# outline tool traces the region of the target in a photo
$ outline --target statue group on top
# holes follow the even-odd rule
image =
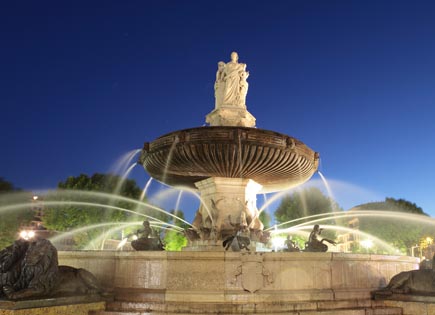
[[[249,85],[247,81],[249,74],[246,70],[246,64],[242,63],[238,63],[238,56],[237,52],[231,52],[231,60],[227,63],[220,61],[218,64],[218,70],[216,74],[216,79],[214,87],[215,91],[215,107],[216,109],[222,106],[234,106],[244,108],[246,108],[246,97]]]

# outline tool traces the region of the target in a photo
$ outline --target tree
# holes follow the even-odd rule
[[[286,222],[298,219],[303,219],[294,223],[288,222],[290,223],[282,227],[287,227],[310,221],[309,216],[326,213],[330,213],[342,210],[335,201],[324,195],[318,188],[310,187],[293,193],[293,194],[285,196],[275,212],[275,218],[278,223],[286,223]],[[327,238],[334,239],[335,237],[335,232],[330,230],[326,230],[322,235]],[[306,240],[294,235],[293,238],[301,247]],[[323,224],[334,225],[336,221],[332,220],[323,221]]]
[[[7,181],[1,177],[0,178],[0,193],[8,192],[17,191],[17,190],[12,183]]]
[[[282,199],[280,204],[275,212],[275,218],[278,223],[285,223],[285,222],[297,219],[305,218],[313,215],[325,213],[331,213],[341,209],[336,202],[324,195],[318,188],[310,187],[286,196]],[[309,220],[308,218],[297,223],[305,222]]]
[[[269,228],[271,225],[271,216],[266,212],[268,211],[264,210],[260,213],[259,218],[260,220],[263,224],[265,229]]]
[[[57,231],[67,231],[81,227],[92,226],[96,227],[79,233],[75,233],[73,237],[77,247],[82,248],[91,241],[94,240],[103,233],[108,233],[110,227],[97,227],[103,223],[127,221],[137,221],[143,218],[135,215],[131,213],[111,208],[112,207],[117,207],[134,211],[136,207],[136,203],[127,201],[115,201],[109,198],[105,200],[98,196],[92,196],[92,194],[68,194],[68,192],[58,191],[53,194],[46,196],[46,201],[58,201],[61,205],[44,209],[44,215],[43,219],[44,225],[49,229]],[[121,180],[119,176],[96,173],[90,177],[88,175],[82,174],[76,177],[68,177],[65,181],[58,184],[58,189],[76,190],[111,193],[117,189]],[[142,192],[134,180],[125,180],[118,194],[136,201]],[[92,203],[96,206],[86,206],[76,205],[71,201],[72,197],[75,201]],[[112,233],[106,236],[120,237],[120,232]]]
[[[184,247],[187,245],[187,239],[183,234],[178,231],[172,230],[167,230],[165,234],[164,239],[165,249],[169,251],[179,251]],[[178,220],[174,218],[171,223],[183,229],[187,229],[189,226],[185,223],[180,220]],[[185,220],[184,213],[180,210],[174,211],[174,209],[171,213],[184,220]]]
[[[419,243],[420,239],[433,235],[432,229],[429,225],[425,226],[420,222],[414,222],[406,219],[406,214],[416,214],[424,216],[429,216],[423,210],[414,203],[408,201],[403,199],[386,198],[384,202],[373,202],[360,205],[353,209],[357,210],[388,211],[397,212],[397,217],[393,219],[391,218],[385,218],[375,215],[368,217],[363,216],[359,218],[359,228],[360,230],[375,236],[385,241],[401,251],[402,253],[406,254],[408,249]]]
[[[17,238],[20,226],[29,224],[33,217],[33,213],[31,203],[31,193],[21,192],[19,189],[15,188],[13,184],[0,177],[0,249],[4,248],[14,242]],[[11,209],[7,211],[1,209],[3,207],[9,207],[15,204],[28,204],[28,206]]]

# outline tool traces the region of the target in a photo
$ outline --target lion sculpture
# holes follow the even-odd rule
[[[404,271],[392,277],[389,283],[386,287],[373,292],[373,296],[377,299],[387,298],[394,294],[424,295],[435,295],[435,265],[434,263],[435,255],[431,262],[430,260],[422,262],[419,270]]]
[[[95,293],[100,293],[101,289],[95,277],[88,271],[67,266],[58,266],[57,250],[47,239],[40,239],[35,241],[29,241],[19,240],[9,247],[0,252],[0,283],[1,287],[0,294],[11,300],[24,299],[36,297],[59,296]]]
[[[0,251],[0,298],[2,295],[2,287],[6,285],[11,285],[15,283],[19,278],[21,271],[21,266],[22,258],[25,254],[28,248],[29,242],[22,240],[18,240],[11,245]]]

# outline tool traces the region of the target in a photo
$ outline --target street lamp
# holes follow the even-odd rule
[[[32,230],[22,230],[19,235],[20,235],[21,238],[25,240],[29,240],[34,238],[35,236],[35,232]]]

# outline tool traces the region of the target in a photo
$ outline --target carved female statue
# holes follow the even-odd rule
[[[248,74],[245,70],[246,68],[246,64],[238,63],[238,54],[235,52],[231,52],[231,61],[226,64],[224,69],[224,73],[225,89],[224,94],[223,105],[244,106],[246,95],[247,89],[247,85],[246,79]],[[241,91],[242,87],[242,80],[245,85],[243,86],[244,92],[244,96]]]
[[[246,64],[244,64],[244,68],[242,72],[240,72],[240,87],[239,92],[240,92],[237,99],[237,105],[244,107],[246,107],[246,97],[248,90],[249,85],[247,81],[247,79],[249,76],[249,72],[247,72],[245,71],[246,67]]]
[[[222,105],[225,88],[224,75],[225,62],[221,61],[219,62],[218,63],[218,70],[216,74],[216,79],[214,87],[215,91],[215,106],[216,110],[220,105]]]

